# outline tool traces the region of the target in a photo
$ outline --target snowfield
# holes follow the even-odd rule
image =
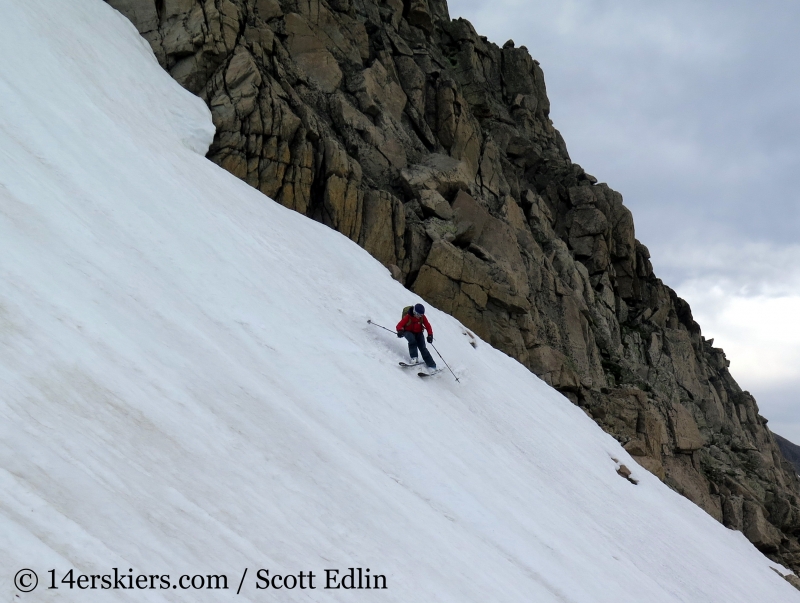
[[[777,574],[788,571],[765,558],[739,533],[728,530],[641,468],[578,408],[507,356],[478,340],[476,348],[457,320],[430,308],[437,346],[462,382],[445,372],[425,381],[396,365],[408,355],[403,341],[366,323],[369,318],[392,329],[403,306],[421,300],[391,279],[387,270],[346,237],[278,205],[203,158],[214,131],[207,108],[165,74],[131,24],[101,0],[0,0],[0,446],[0,593],[12,601],[258,601],[732,603],[800,601],[800,593]],[[86,590],[60,582],[64,574],[113,575],[146,575],[227,575],[229,590],[150,589]],[[325,589],[324,570],[354,568],[386,576],[386,590]],[[284,575],[314,572],[316,589],[258,590],[257,570]],[[18,593],[13,578],[22,567],[36,571],[40,585],[33,593]],[[620,461],[632,469],[637,486],[615,473]],[[52,569],[59,589],[49,589]]]

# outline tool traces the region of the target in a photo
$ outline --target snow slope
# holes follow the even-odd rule
[[[392,328],[401,307],[417,300],[364,251],[334,231],[282,208],[202,157],[214,132],[207,109],[164,74],[132,26],[101,0],[0,0],[0,347],[0,593],[14,601],[152,600],[219,601],[234,597],[244,567],[249,573],[238,596],[244,601],[709,602],[800,601],[800,596],[739,533],[729,531],[639,467],[582,412],[516,362],[479,341],[474,349],[459,322],[433,309],[429,312],[441,351],[462,380],[460,385],[447,372],[426,381],[396,366],[405,356],[403,342],[365,322],[369,317]],[[46,590],[50,571],[108,575],[113,567],[145,574],[227,574],[230,591],[111,591]],[[366,567],[387,577],[387,591],[325,590],[319,577],[316,590],[258,591],[254,572],[290,573]],[[35,569],[42,583],[32,594],[16,593],[12,577],[21,568]],[[617,476],[614,457],[631,467],[639,486]]]

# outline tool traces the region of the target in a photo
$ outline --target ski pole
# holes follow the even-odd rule
[[[437,354],[447,367],[453,375],[456,381],[460,383],[460,381],[444,359],[433,344],[431,341],[431,345]],[[367,322],[372,325],[385,330],[392,333],[397,334],[397,332],[387,328],[374,322],[370,319],[368,319]]]
[[[398,333],[397,332],[382,326],[368,319],[367,323],[380,328],[381,328],[396,335]]]
[[[439,356],[441,360],[442,360],[453,375],[456,381],[460,383],[460,381],[444,359],[433,344],[431,341],[431,344],[430,344]]]

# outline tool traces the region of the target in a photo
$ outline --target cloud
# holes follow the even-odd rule
[[[466,16],[477,26],[480,32],[499,43],[512,34],[525,38],[520,42],[528,45],[532,50],[546,52],[543,41],[559,40],[561,48],[556,52],[562,52],[589,46],[613,51],[648,50],[655,54],[695,61],[698,55],[722,58],[735,51],[737,30],[735,26],[736,18],[730,11],[714,13],[693,2],[676,2],[669,4],[642,3],[631,0],[616,2],[589,0],[567,0],[557,3],[546,2],[542,0],[500,0],[490,4],[480,0],[449,0],[450,12],[453,17]]]
[[[678,288],[685,290],[690,289],[696,293],[713,290],[720,291],[719,299],[756,297],[773,298],[789,297],[800,294],[800,244],[780,245],[767,242],[744,241],[738,244],[722,238],[706,237],[704,241],[678,240],[662,247],[662,255],[654,259],[658,272],[675,274]]]
[[[797,379],[800,362],[800,321],[796,320],[800,312],[800,295],[776,297],[758,296],[741,296],[725,291],[722,287],[702,281],[694,281],[680,286],[680,294],[690,299],[695,319],[702,325],[704,336],[715,339],[715,346],[724,348],[731,363],[731,372],[743,387],[755,391],[761,386],[776,386]]]

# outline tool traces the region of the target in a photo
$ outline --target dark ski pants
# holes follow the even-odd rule
[[[426,365],[431,368],[435,368],[436,364],[426,346],[426,342],[425,337],[422,332],[416,333],[405,331],[404,335],[408,342],[409,352],[412,359],[416,359],[419,350]]]

